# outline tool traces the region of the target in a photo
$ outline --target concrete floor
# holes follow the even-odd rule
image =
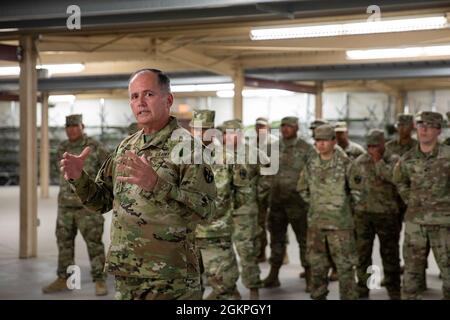
[[[76,262],[81,270],[81,289],[57,294],[47,295],[42,294],[41,288],[56,278],[57,253],[56,240],[54,233],[56,220],[56,198],[59,187],[50,187],[50,199],[39,199],[38,212],[40,223],[38,230],[38,257],[33,259],[19,259],[19,190],[16,186],[0,188],[0,299],[114,299],[113,277],[109,276],[107,281],[109,290],[109,295],[102,297],[96,297],[94,293],[94,285],[90,277],[90,269],[86,246],[80,234],[76,237]],[[298,277],[301,268],[299,262],[299,255],[293,232],[289,229],[290,244],[288,250],[290,263],[282,268],[280,274],[281,287],[274,289],[262,289],[260,293],[261,299],[285,300],[310,300],[309,294],[305,293],[305,282]],[[424,294],[424,299],[440,299],[442,282],[438,277],[439,271],[431,254],[429,260],[429,267],[427,271],[428,290]],[[105,215],[105,231],[103,237],[106,249],[109,244],[109,234],[111,219],[111,212]],[[371,300],[387,299],[387,294],[384,288],[371,291]],[[338,282],[332,282],[329,287],[330,293],[328,299],[338,299]],[[378,252],[378,244],[376,240],[373,258],[375,264],[380,265],[380,258]],[[261,263],[261,274],[264,278],[268,273],[270,266],[266,263]],[[248,291],[244,288],[239,280],[238,287],[244,299],[248,299]],[[207,288],[206,295],[211,290]]]

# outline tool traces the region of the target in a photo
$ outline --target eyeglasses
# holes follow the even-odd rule
[[[417,127],[420,128],[426,129],[428,128],[432,128],[439,129],[442,127],[438,124],[434,124],[430,123],[419,122],[421,123],[417,123]]]

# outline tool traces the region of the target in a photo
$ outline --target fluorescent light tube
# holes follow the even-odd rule
[[[433,17],[407,18],[364,22],[332,24],[296,26],[273,28],[255,28],[250,31],[250,38],[253,40],[266,40],[279,39],[302,38],[327,37],[332,36],[354,35],[363,34],[384,33],[399,32],[421,30],[427,30],[447,28],[448,26],[446,17],[442,16],[436,16]]]
[[[347,59],[353,60],[376,59],[399,58],[429,57],[432,56],[446,56],[450,55],[450,45],[443,45],[439,46],[416,47],[398,48],[375,49],[363,50],[350,50],[346,51]]]

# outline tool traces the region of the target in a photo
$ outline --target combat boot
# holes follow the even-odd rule
[[[263,281],[263,287],[268,288],[272,288],[279,287],[280,285],[279,279],[278,276],[280,267],[271,266],[269,274]]]
[[[337,270],[333,268],[330,275],[329,276],[329,280],[330,282],[337,281],[338,279],[338,277]]]
[[[97,280],[95,283],[95,292],[96,296],[103,296],[108,294],[108,292],[106,284],[104,280]]]
[[[68,290],[67,284],[66,283],[67,279],[58,277],[57,279],[47,286],[43,288],[42,289],[42,290],[44,294],[60,292]]]
[[[240,293],[236,287],[232,295],[232,298],[235,300],[241,300],[242,298]]]
[[[249,295],[250,300],[259,300],[259,289],[257,288],[254,288],[250,289],[250,297]]]
[[[311,272],[309,267],[305,268],[305,275],[306,287],[305,291],[306,293],[310,293],[311,291]]]

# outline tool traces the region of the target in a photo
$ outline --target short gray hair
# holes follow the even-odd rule
[[[133,79],[138,75],[142,73],[146,73],[148,72],[156,74],[158,79],[158,83],[160,87],[161,90],[167,93],[171,93],[170,82],[170,78],[164,73],[161,70],[149,68],[144,68],[136,71],[130,76],[128,83],[130,84]]]

